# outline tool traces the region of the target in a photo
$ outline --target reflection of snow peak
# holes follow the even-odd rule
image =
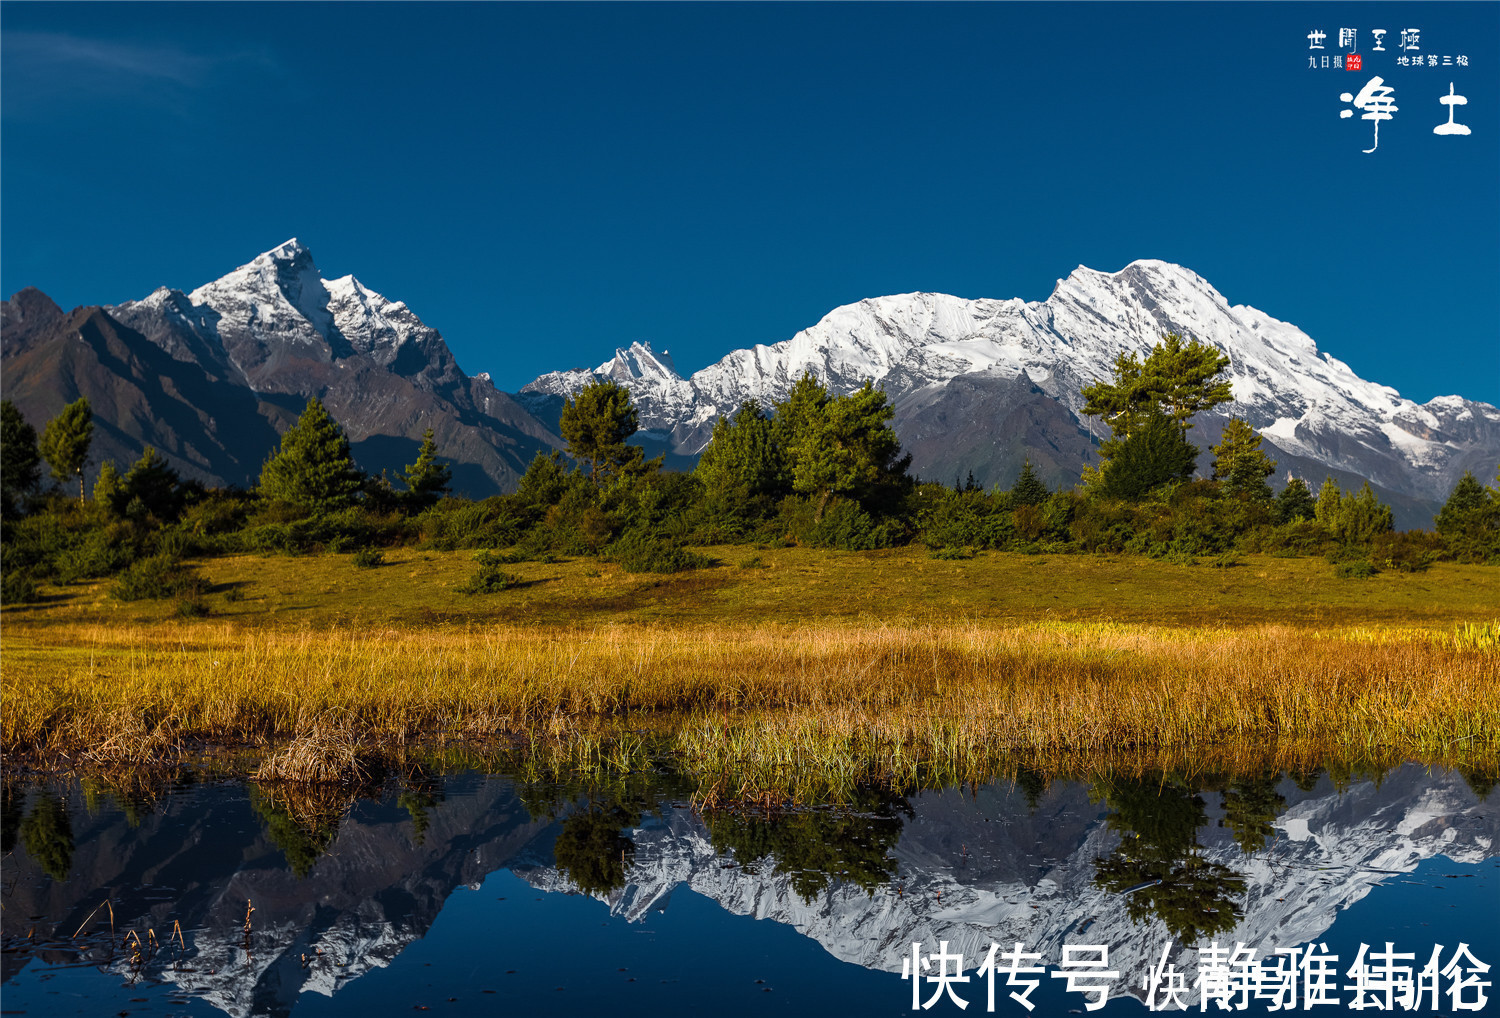
[[[1119,841],[1080,787],[1049,793],[1049,808],[1093,818],[1069,844],[1051,839],[1044,827],[1033,845],[1005,840],[1017,806],[993,802],[959,803],[957,793],[920,796],[895,853],[900,863],[899,888],[884,885],[869,895],[857,887],[839,884],[808,903],[796,895],[789,877],[763,865],[755,875],[716,854],[700,821],[680,809],[633,832],[637,847],[630,885],[608,897],[611,912],[632,921],[665,906],[676,887],[685,886],[716,901],[732,913],[783,922],[822,944],[835,957],[867,968],[899,972],[902,954],[916,941],[933,950],[944,939],[972,970],[992,944],[1022,943],[1056,965],[1064,942],[1110,945],[1110,967],[1122,971],[1112,993],[1141,996],[1147,973],[1171,938],[1159,919],[1135,926],[1125,912],[1122,895],[1112,895],[1094,885],[1095,860],[1108,855]],[[1430,777],[1421,768],[1408,767],[1373,782],[1309,796],[1284,783],[1281,790],[1291,805],[1275,824],[1283,835],[1254,856],[1243,856],[1227,830],[1211,824],[1198,832],[1206,860],[1230,867],[1245,877],[1244,919],[1218,942],[1244,942],[1262,953],[1306,943],[1324,934],[1338,913],[1396,874],[1410,872],[1421,861],[1440,854],[1465,864],[1489,858],[1500,821],[1500,803],[1479,803],[1457,775]],[[537,887],[557,891],[571,886],[553,868],[537,868],[517,871]],[[1174,945],[1170,959],[1184,972],[1196,966],[1197,952]],[[987,805],[1002,823],[982,824]]]
[[[182,992],[203,998],[234,1018],[290,1014],[304,991],[329,996],[367,972],[390,965],[408,945],[424,936],[453,891],[463,884],[474,888],[549,825],[546,821],[531,821],[507,781],[483,781],[474,794],[453,797],[431,813],[423,844],[413,844],[407,824],[344,822],[329,852],[317,860],[308,878],[318,895],[308,898],[308,884],[284,869],[255,864],[238,870],[223,886],[217,887],[198,929],[187,931],[188,966],[153,968],[151,978],[175,984]],[[244,950],[241,924],[247,900],[255,904],[250,953]],[[130,975],[127,959],[111,966],[122,975]]]

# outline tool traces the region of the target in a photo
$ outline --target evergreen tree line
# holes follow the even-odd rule
[[[1181,562],[1232,563],[1235,554],[1324,555],[1346,576],[1365,576],[1381,569],[1420,570],[1439,558],[1500,564],[1500,491],[1464,474],[1436,520],[1436,531],[1394,532],[1392,512],[1366,484],[1350,493],[1329,477],[1315,493],[1296,478],[1275,494],[1266,481],[1277,469],[1249,424],[1233,418],[1214,447],[1210,478],[1192,477],[1199,451],[1190,440],[1193,416],[1230,400],[1225,356],[1195,341],[1169,334],[1145,357],[1118,357],[1112,378],[1083,388],[1084,412],[1105,421],[1112,435],[1100,445],[1101,462],[1074,489],[1049,490],[1027,463],[1010,487],[982,490],[972,479],[952,486],[915,479],[890,424],[893,411],[884,392],[868,384],[847,396],[832,395],[810,372],[768,407],[752,400],[716,423],[710,443],[692,472],[669,471],[630,442],[639,421],[625,386],[597,382],[566,402],[559,425],[569,453],[538,454],[512,493],[474,501],[449,494],[451,474],[428,430],[415,461],[395,478],[359,471],[341,428],[315,398],[265,463],[255,490],[213,489],[180,477],[152,447],[125,469],[104,462],[89,493],[83,484],[94,423],[87,399],[78,399],[37,433],[7,400],[0,409],[0,517],[3,521],[4,601],[33,600],[38,580],[65,582],[115,575],[118,596],[198,599],[197,580],[183,558],[225,552],[358,551],[360,565],[379,565],[381,547],[417,542],[438,549],[484,550],[475,592],[506,586],[505,563],[557,555],[600,555],[634,571],[672,571],[709,564],[693,547],[739,543],[865,550],[920,542],[939,558],[967,558],[978,551],[1134,553]]]

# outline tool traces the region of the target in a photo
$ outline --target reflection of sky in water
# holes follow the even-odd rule
[[[874,796],[857,815],[800,815],[785,823],[700,817],[641,787],[550,820],[534,788],[520,796],[510,780],[461,776],[360,804],[315,848],[289,846],[274,814],[257,813],[238,785],[209,786],[178,794],[133,826],[115,809],[86,810],[78,793],[66,800],[75,845],[66,882],[41,877],[27,847],[46,853],[35,832],[17,834],[13,799],[6,841],[17,843],[5,869],[5,1008],[33,1013],[278,1014],[385,1014],[424,1006],[448,1014],[595,1014],[622,1006],[721,1015],[846,1010],[854,1014],[910,1013],[910,988],[898,974],[913,939],[930,952],[941,938],[966,956],[968,1013],[984,1013],[984,985],[971,971],[990,942],[1022,941],[1055,963],[1062,944],[1109,943],[1117,993],[1135,989],[1174,929],[1225,928],[1218,938],[1267,950],[1317,939],[1339,956],[1339,985],[1361,942],[1417,953],[1419,968],[1434,945],[1467,942],[1481,962],[1500,962],[1494,918],[1500,910],[1500,796],[1482,802],[1458,776],[1408,767],[1336,790],[1331,781],[1243,780],[1206,792],[1121,780],[922,793],[903,800]],[[149,967],[144,983],[125,986],[130,964],[118,954],[108,975],[57,948],[34,956],[16,949],[31,925],[70,934],[106,896],[114,897],[119,927],[169,929],[174,918],[187,925],[193,972]],[[1040,1015],[1082,1010],[1084,999],[1048,977],[1032,995]],[[248,961],[240,947],[245,898],[256,902],[255,951]],[[1173,959],[1192,983],[1196,956],[1174,950]],[[997,1012],[1024,1014],[999,986]],[[574,873],[598,895],[572,894]],[[1141,1010],[1127,998],[1107,1010]]]

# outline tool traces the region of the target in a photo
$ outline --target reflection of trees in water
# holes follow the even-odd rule
[[[636,769],[620,770],[603,767],[535,775],[518,785],[520,799],[533,818],[562,818],[561,828],[553,848],[556,866],[582,893],[606,894],[626,885],[637,846],[623,831],[639,825],[647,813],[660,814],[661,801],[689,797],[694,789],[681,776],[663,767],[647,766]]]
[[[54,880],[61,881],[66,879],[71,868],[74,846],[74,840],[65,800],[45,790],[38,790],[33,804],[19,824],[18,833],[27,853]]]
[[[319,857],[327,851],[337,835],[340,821],[353,799],[352,795],[341,790],[308,786],[282,785],[269,789],[248,781],[245,786],[250,805],[263,822],[267,837],[282,852],[291,871],[300,879],[306,877]]]
[[[1095,791],[1112,809],[1107,825],[1123,834],[1119,845],[1109,857],[1096,861],[1096,884],[1110,893],[1132,892],[1124,899],[1130,919],[1139,923],[1154,915],[1165,924],[1172,935],[1188,945],[1233,928],[1242,914],[1237,900],[1245,891],[1245,879],[1227,867],[1204,859],[1196,831],[1206,820],[1203,798],[1180,782],[1160,775],[1142,778],[1109,777],[1096,780]]]
[[[412,820],[413,830],[412,838],[415,845],[420,846],[425,842],[425,834],[430,825],[429,812],[445,799],[443,779],[420,770],[414,770],[402,777],[400,790],[397,796],[397,804],[408,812]]]
[[[21,822],[24,814],[25,792],[20,782],[12,780],[4,780],[0,785],[0,854],[9,854],[15,846]]]
[[[171,791],[181,791],[196,783],[196,775],[189,768],[133,767],[125,769],[81,777],[80,784],[86,809],[91,813],[98,812],[106,802],[111,802],[120,811],[131,828],[136,828],[155,811],[159,802]]]
[[[1035,813],[1039,806],[1042,797],[1050,785],[1049,779],[1040,773],[1020,764],[1017,768],[1015,776],[1015,785],[1021,789],[1026,799],[1029,813]]]
[[[1248,855],[1259,851],[1274,834],[1272,822],[1286,807],[1286,799],[1275,790],[1280,775],[1272,771],[1265,771],[1258,774],[1234,779],[1221,793],[1225,815],[1220,821],[1221,826],[1229,827],[1242,852]]]
[[[909,816],[914,812],[904,798],[883,790],[866,787],[857,792],[852,803],[838,809],[797,809],[763,817],[736,811],[713,812],[702,817],[713,845],[719,853],[732,851],[747,873],[754,873],[759,863],[769,860],[774,872],[787,875],[793,888],[804,901],[810,902],[836,879],[846,879],[869,892],[895,875],[897,863],[887,855],[899,839],[903,826],[902,814]]]
[[[1324,773],[1323,767],[1314,768],[1294,768],[1288,771],[1287,775],[1299,790],[1306,793],[1311,793]]]
[[[641,816],[618,805],[591,804],[588,808],[566,817],[554,846],[555,865],[581,892],[606,894],[625,885],[628,872],[634,860],[636,845],[622,831],[639,823]]]
[[[1487,772],[1474,767],[1460,767],[1456,769],[1465,782],[1480,801],[1486,800],[1497,784],[1497,774],[1492,770]]]

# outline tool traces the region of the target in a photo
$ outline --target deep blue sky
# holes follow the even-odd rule
[[[442,331],[467,372],[490,370],[501,388],[516,388],[544,370],[597,364],[634,339],[670,349],[685,374],[742,345],[783,340],[843,302],[910,290],[1042,300],[1078,263],[1113,272],[1139,256],[1167,259],[1195,269],[1228,297],[1297,324],[1358,372],[1420,400],[1452,392],[1500,403],[1500,4],[1024,5],[58,5],[0,5],[0,290],[37,285],[66,307],[141,297],[162,283],[190,290],[294,235],[309,245],[327,277],[351,272]],[[1340,98],[1378,72],[1395,88],[1396,111],[1372,155],[1370,121],[1339,118]],[[1338,28],[1357,28],[1365,73],[1307,68],[1308,55],[1339,55]],[[1421,55],[1468,56],[1468,67],[1398,67],[1400,29],[1419,28]],[[1450,80],[1469,101],[1459,117],[1470,137],[1435,137]],[[1372,53],[1372,28],[1386,28],[1385,54]],[[1328,32],[1324,50],[1308,50],[1313,28]]]

